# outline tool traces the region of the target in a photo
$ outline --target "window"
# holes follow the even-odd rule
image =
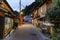
[[[13,22],[11,18],[9,17],[5,17],[5,24],[4,33],[5,37],[11,30],[13,25]]]

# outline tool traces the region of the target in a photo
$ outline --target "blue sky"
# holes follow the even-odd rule
[[[15,10],[20,11],[20,5],[19,4],[20,0],[7,0],[8,4],[9,3],[13,10]],[[23,9],[27,6],[25,5],[30,5],[31,3],[35,1],[36,0],[21,0],[21,5],[22,3],[21,7],[23,7],[21,9]]]

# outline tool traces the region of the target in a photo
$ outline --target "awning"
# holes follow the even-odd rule
[[[40,18],[44,18],[45,16],[46,15],[41,16],[40,14]]]
[[[9,13],[9,11],[0,6],[0,10],[1,10],[5,12]],[[15,16],[16,15],[11,13],[11,15]]]
[[[54,26],[54,24],[50,23],[47,21],[43,22],[43,21],[38,22],[44,24],[42,25],[50,26]]]
[[[0,10],[2,10],[6,12],[9,12],[7,10],[2,7],[0,7]]]
[[[46,21],[42,23],[45,25],[48,26],[53,26],[55,25],[47,21]]]

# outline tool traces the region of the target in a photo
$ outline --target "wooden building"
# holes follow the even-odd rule
[[[48,20],[46,19],[46,14],[47,12],[52,6],[53,3],[52,3],[52,0],[45,0],[45,1],[43,1],[42,3],[40,2],[40,4],[37,7],[35,7],[35,9],[33,10],[33,12],[32,12],[34,15],[33,14],[34,18],[36,18],[36,19],[33,20],[34,23],[33,24],[37,25],[37,23],[39,23],[39,21],[41,22],[44,22]],[[47,31],[48,33],[52,33],[52,30],[53,30],[53,26],[48,26],[41,23],[39,25],[40,28],[43,28],[45,26],[47,28]],[[40,16],[38,18],[35,17]],[[38,3],[38,0],[37,0],[37,3]],[[35,20],[37,20],[35,21]],[[38,19],[39,19],[39,20]],[[37,21],[37,22],[36,21]],[[36,22],[36,23],[35,23]]]
[[[33,14],[33,18],[36,18],[36,21],[38,21],[38,19],[36,17],[40,18],[39,19],[39,20],[44,21],[45,21],[46,17],[47,10],[49,10],[51,8],[52,0],[41,0],[40,2],[37,0],[36,0],[36,4],[37,3],[39,4],[34,8],[32,12]],[[37,24],[35,23],[34,23],[35,25]],[[38,16],[39,16],[40,17],[38,17]]]
[[[13,14],[13,10],[12,9],[6,0],[0,0],[0,39],[4,38],[5,37],[9,34],[12,29],[14,20],[15,15]]]

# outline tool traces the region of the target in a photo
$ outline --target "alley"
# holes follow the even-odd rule
[[[4,39],[5,40],[50,40],[45,36],[35,27],[31,24],[25,24],[23,25],[18,27],[18,29],[13,32],[15,33],[9,34],[11,35]]]
[[[0,40],[60,40],[60,0],[0,0]]]

